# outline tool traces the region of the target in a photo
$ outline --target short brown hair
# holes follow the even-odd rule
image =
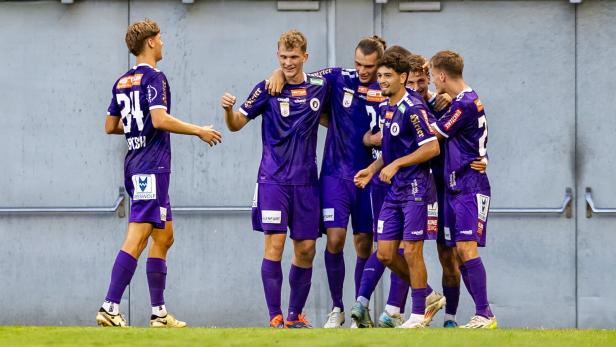
[[[427,63],[427,59],[424,57],[420,55],[414,55],[414,54],[409,57],[410,71],[412,73],[419,74],[423,74],[421,73],[428,75],[429,73],[428,67],[426,63]]]
[[[148,19],[144,19],[144,20],[133,23],[128,27],[125,37],[125,41],[127,46],[129,50],[133,55],[137,56],[142,53],[144,46],[145,41],[149,38],[155,36],[160,33],[160,29],[157,23],[153,21]]]
[[[388,52],[381,58],[377,64],[379,68],[383,66],[394,70],[399,74],[406,73],[408,74],[410,67],[409,61],[406,56],[396,52]]]
[[[282,33],[278,41],[278,49],[282,45],[285,49],[289,50],[295,48],[300,48],[302,52],[306,52],[307,48],[307,40],[304,34],[297,30],[294,29],[289,31]]]
[[[461,78],[463,74],[464,62],[463,58],[458,53],[448,50],[437,52],[431,59],[430,63],[432,67],[437,69],[442,70],[450,76],[454,78]]]
[[[356,46],[356,50],[360,50],[364,55],[368,55],[372,54],[376,52],[377,56],[377,59],[381,59],[383,57],[386,46],[386,42],[380,37],[376,35],[369,37],[365,38],[359,41],[358,45]]]
[[[406,57],[410,57],[412,54],[410,51],[403,47],[398,45],[394,45],[386,49],[385,53],[396,53],[401,54],[401,55]]]

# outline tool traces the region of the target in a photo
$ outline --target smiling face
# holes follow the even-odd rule
[[[415,72],[411,71],[407,80],[406,87],[414,90],[420,94],[425,98],[428,93],[428,87],[430,82],[430,78],[426,73],[422,72]]]
[[[399,74],[393,69],[389,67],[385,66],[380,66],[377,71],[377,79],[379,84],[381,88],[382,95],[388,97],[395,95],[400,92],[404,85],[408,73],[403,73]]]
[[[360,49],[356,49],[355,54],[355,68],[359,76],[360,82],[365,84],[370,83],[376,81],[376,76],[378,56],[377,51],[370,54],[364,54]]]
[[[303,66],[305,62],[308,58],[308,54],[302,51],[301,47],[291,47],[293,48],[279,46],[278,53],[277,52],[280,67],[287,80],[293,79],[297,78],[299,74],[303,74]]]

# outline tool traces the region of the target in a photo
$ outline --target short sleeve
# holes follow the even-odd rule
[[[409,114],[408,118],[411,124],[411,129],[415,136],[418,146],[422,146],[424,144],[437,139],[431,129],[430,126],[428,114],[424,108],[416,106],[410,107],[408,112]]]
[[[463,128],[469,115],[467,113],[461,105],[457,104],[452,106],[444,116],[434,123],[436,130],[442,135],[447,138],[456,134],[459,130]]]
[[[335,67],[330,67],[332,68],[327,68],[310,73],[308,74],[311,76],[320,77],[326,80],[327,83],[331,86],[335,83],[336,79],[341,75],[343,69]]]
[[[121,110],[119,105],[117,101],[117,99],[115,91],[116,91],[115,87],[117,83],[116,81],[116,83],[112,89],[112,97],[109,106],[107,110],[107,115],[111,116],[120,117],[121,115]]]
[[[239,112],[245,115],[248,119],[253,119],[260,115],[265,111],[269,97],[265,89],[265,82],[263,81],[256,85],[253,89],[249,96],[239,109]]]
[[[146,98],[148,102],[148,110],[157,109],[163,109],[167,110],[168,106],[167,93],[168,83],[166,78],[162,72],[156,72],[148,81],[146,86]]]

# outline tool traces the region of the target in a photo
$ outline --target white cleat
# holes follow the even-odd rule
[[[460,328],[469,329],[496,329],[498,324],[495,316],[488,318],[482,316],[476,315],[471,318],[471,320],[467,324],[460,326]]]
[[[350,326],[351,329],[358,329],[357,323],[353,320],[352,319]]]
[[[440,310],[446,305],[446,301],[445,297],[441,294],[433,290],[426,298],[426,307],[424,315],[424,323],[426,327],[429,326],[436,313]]]
[[[328,314],[328,319],[324,325],[324,328],[341,328],[342,326],[345,322],[345,316],[343,311],[338,307],[334,307],[334,308],[331,313]]]
[[[427,327],[426,322],[425,316],[418,315],[414,315],[412,314],[410,318],[405,322],[401,325],[396,328],[416,329],[425,328]]]
[[[159,317],[154,315],[151,315],[150,326],[154,328],[183,328],[187,326],[186,322],[181,321],[176,319],[173,315],[169,314],[163,317]]]

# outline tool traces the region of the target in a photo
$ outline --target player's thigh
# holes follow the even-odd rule
[[[403,207],[404,229],[403,236],[403,240],[408,241],[420,241],[434,239],[436,238],[436,233],[428,233],[428,218],[429,210],[432,205],[425,202],[408,201],[410,202],[405,203]]]
[[[473,192],[475,193],[461,193],[457,195],[452,199],[452,203],[455,213],[455,238],[456,243],[463,241],[472,241],[476,242],[478,246],[482,247],[486,245],[487,218],[489,207],[489,192],[481,193]]]
[[[395,240],[400,242],[403,238],[404,222],[404,217],[401,205],[390,201],[385,201],[381,209],[377,222],[377,237],[380,246],[380,240],[387,241]]]
[[[166,221],[164,229],[154,228],[150,236],[156,245],[169,248],[171,247],[174,241],[174,230],[172,221]]]
[[[321,207],[321,220],[325,229],[343,228],[347,228],[351,211],[352,192],[349,188],[349,181],[336,177],[326,176],[322,176],[319,182]]]
[[[290,237],[294,240],[315,240],[320,237],[321,233],[319,226],[319,218],[320,214],[319,207],[319,186],[316,184],[293,186],[290,203],[291,204],[289,220]]]

